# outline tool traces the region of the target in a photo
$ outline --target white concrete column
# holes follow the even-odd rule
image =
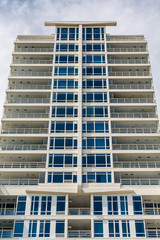
[[[129,215],[134,215],[133,210],[133,199],[131,194],[129,194],[128,197],[128,211]]]
[[[103,215],[107,215],[108,213],[107,199],[107,197],[108,196],[104,195],[102,197],[102,213]]]
[[[56,220],[51,220],[50,225],[50,238],[55,238],[56,236],[55,232],[56,230]]]
[[[57,197],[58,196],[54,195],[52,197],[51,212],[51,215],[56,215],[56,209],[57,201]]]
[[[109,237],[108,230],[109,232],[108,227],[108,220],[103,220],[103,238],[108,238]]]
[[[25,220],[24,223],[23,233],[23,237],[27,238],[28,236],[29,224],[29,220]]]
[[[26,204],[25,215],[30,215],[31,203],[32,196],[31,195],[27,195],[26,200]]]
[[[135,225],[135,221],[134,220],[130,220],[130,230],[131,238],[136,238],[136,234]]]

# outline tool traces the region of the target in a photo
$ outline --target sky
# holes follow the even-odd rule
[[[137,34],[144,35],[148,42],[148,49],[149,49],[152,73],[159,116],[160,116],[160,26],[159,28],[160,20],[160,0],[0,0],[0,118],[3,113],[3,106],[5,99],[5,93],[8,83],[8,77],[10,69],[10,65],[12,60],[12,53],[14,46],[14,42],[17,35],[46,35],[54,33],[54,27],[44,27],[44,21],[117,21],[117,27],[108,27],[107,32],[114,35],[119,34]]]

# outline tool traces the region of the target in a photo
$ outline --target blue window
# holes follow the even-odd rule
[[[97,172],[96,177],[96,182],[99,183],[106,183],[107,182],[106,177],[106,173],[102,172]]]
[[[39,237],[50,237],[50,221],[48,220],[40,220],[40,226],[39,233]]]
[[[42,196],[41,205],[41,215],[51,215],[51,205],[52,197],[50,196]]]
[[[63,122],[60,121],[56,122],[52,122],[51,125],[51,133],[61,133],[68,132],[72,132],[76,133],[77,131],[77,123],[69,122]]]
[[[82,96],[83,102],[107,102],[107,93],[84,93]]]
[[[141,197],[139,196],[133,196],[133,206],[134,214],[138,215],[139,213],[141,216],[142,212],[142,204]]]
[[[122,220],[122,237],[130,237],[130,228],[129,221],[127,220]]]
[[[71,137],[65,137],[67,138],[59,137],[61,138],[55,137],[56,138],[52,137],[54,138],[50,138],[50,149],[77,149],[77,139],[75,139]]]
[[[109,233],[109,237],[120,237],[119,225],[119,221],[117,220],[114,221],[110,220],[108,221]]]
[[[61,40],[67,40],[68,28],[61,28]]]
[[[86,155],[83,155],[82,160],[83,167],[111,167],[110,155],[108,154],[87,154],[89,155],[84,156]]]
[[[102,215],[102,197],[100,196],[94,196],[94,215]]]
[[[108,108],[106,107],[86,107],[88,108],[83,108],[82,111],[82,116],[85,117],[108,117]]]
[[[56,44],[56,51],[59,52],[60,51],[61,52],[76,51],[77,53],[78,49],[78,45],[76,44]]]
[[[65,154],[60,155],[62,154],[50,154],[49,157],[49,167],[69,167],[69,166],[73,167],[71,166],[76,167],[77,165],[77,156],[75,155],[67,154],[63,155]]]
[[[75,107],[52,107],[52,117],[77,117],[78,115],[78,109]]]
[[[54,75],[56,76],[60,75],[58,76],[74,75],[78,75],[78,68],[74,67],[55,67],[55,71]]]
[[[60,183],[67,182],[76,183],[77,181],[77,175],[71,172],[49,172],[48,175],[48,183]]]
[[[83,80],[82,84],[84,89],[85,88],[96,88],[94,89],[100,88],[101,89],[106,88],[107,85],[106,80],[107,79],[86,79],[87,80]],[[85,75],[85,70],[84,73]]]
[[[103,237],[103,221],[101,220],[96,220],[98,221],[94,221],[94,237]]]
[[[29,223],[29,228],[28,237],[36,237],[37,229],[37,220],[30,220]]]
[[[15,221],[14,230],[14,237],[17,238],[23,237],[23,235],[24,221],[22,220],[17,220]]]
[[[87,123],[83,123],[83,131],[84,133],[87,132],[103,133],[108,133],[109,131],[109,129],[108,122],[96,122],[88,121]]]
[[[96,28],[92,29],[94,30],[94,36],[93,34],[94,40],[100,40],[100,28]]]
[[[64,214],[65,212],[65,196],[57,196],[57,203],[56,212],[59,214]]]
[[[25,215],[26,203],[26,196],[19,196],[18,199],[17,203],[17,207],[16,214],[19,215]]]
[[[104,67],[85,67],[84,69],[83,67],[82,73],[83,71],[83,76],[88,75],[86,76],[92,75],[96,76],[100,75],[105,76],[106,74],[106,68]]]
[[[108,137],[104,138],[105,137],[89,137],[87,138],[82,140],[82,148],[85,149],[108,149],[110,148],[109,139]]]
[[[30,214],[33,215],[38,215],[39,203],[39,196],[32,196],[31,205],[31,209]]]
[[[82,182],[85,183],[110,183],[111,181],[111,172],[87,172],[88,173],[83,173],[82,178]]]
[[[64,236],[65,222],[63,221],[58,221],[57,219],[56,224],[56,237],[64,237]]]
[[[145,237],[145,233],[144,222],[143,220],[135,220],[135,225],[136,233],[136,237]]]
[[[69,28],[69,40],[75,40],[75,28]]]
[[[120,201],[121,215],[128,215],[128,197],[126,196],[120,196]]]
[[[118,200],[117,196],[109,196],[107,197],[108,211],[108,215],[118,215]]]

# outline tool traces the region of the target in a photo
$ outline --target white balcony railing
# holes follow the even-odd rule
[[[48,129],[46,128],[19,128],[15,129],[2,129],[1,133],[6,134],[44,134],[48,133]]]
[[[39,179],[0,179],[0,185],[38,185],[39,183]]]
[[[69,215],[90,215],[90,208],[69,208]]]
[[[20,48],[18,49],[13,50],[16,52],[53,52],[53,48]]]
[[[146,103],[154,103],[154,99],[152,98],[110,98],[110,103],[143,103],[141,104]]]
[[[160,209],[156,208],[158,209],[154,208],[156,209],[152,208],[145,208],[144,206],[143,211],[143,213],[146,215],[160,215]],[[154,203],[153,202],[153,204],[154,204]]]
[[[45,162],[2,162],[4,163],[0,163],[0,168],[45,168],[46,164]]]
[[[50,98],[25,98],[27,99],[23,98],[21,99],[11,99],[13,100],[9,99],[5,102],[7,103],[50,103]]]
[[[14,60],[12,64],[51,64],[54,62],[51,60],[21,60],[17,61],[19,60]]]
[[[2,146],[1,144],[0,149],[0,151],[30,151],[34,150],[32,151],[37,150],[47,150],[47,145],[35,145],[37,144],[33,145],[29,145],[25,144],[27,145],[6,145]]]
[[[52,73],[50,72],[12,72],[10,76],[52,76]]]
[[[107,41],[145,41],[144,37],[122,37],[116,36],[118,37],[111,36],[107,36]]]
[[[49,116],[49,114],[47,113],[23,113],[25,114],[21,113],[17,113],[19,114],[6,114],[2,117],[5,118],[48,118]]]
[[[158,116],[154,113],[111,113],[111,117],[114,118],[157,118]]]
[[[155,228],[151,229],[147,229],[146,232],[146,237],[149,238],[159,238],[160,240],[160,230],[158,227],[157,229]]]
[[[144,161],[146,162],[141,161],[143,162],[114,162],[113,164],[114,168],[160,168],[160,162],[150,162]]]
[[[160,145],[158,144],[113,144],[113,150],[160,150]]]
[[[90,238],[91,236],[91,231],[89,230],[83,230],[85,231],[81,230],[71,230],[73,231],[69,230],[68,233],[68,238]]]
[[[50,89],[51,87],[51,85],[25,85],[21,84],[23,85],[13,85],[8,87],[8,89],[38,89],[36,90],[40,89],[44,90],[43,89],[45,90],[46,89]]]
[[[160,185],[160,179],[121,179],[121,184],[124,185]]]
[[[146,48],[107,48],[107,51],[110,52],[147,52]]]
[[[125,59],[127,60],[113,59],[115,60],[108,59],[108,63],[111,64],[149,64],[149,61],[147,60],[141,59],[143,60],[139,59],[129,59],[131,60]]]
[[[50,38],[44,38],[46,37],[42,38],[36,38],[38,37],[32,38],[23,38],[25,37],[21,38],[18,37],[16,40],[17,41],[53,41],[54,39],[54,37]]]
[[[0,238],[8,239],[13,238],[13,230],[11,230],[7,228],[3,227],[5,228],[0,228]]]
[[[4,215],[2,216],[7,215],[15,215],[16,211],[16,209],[12,208],[1,208],[0,211],[0,216],[1,216]]]
[[[108,75],[111,76],[151,76],[151,73],[146,71],[147,72],[134,71],[126,72],[128,71],[120,72],[117,71],[113,72],[109,72]]]
[[[128,85],[130,84],[116,84],[118,85],[114,84],[113,85],[109,85],[109,89],[152,89],[152,86],[149,84],[138,84],[140,85],[136,84],[138,85],[132,84]]]
[[[157,129],[155,128],[112,128],[112,133],[125,134],[145,134],[152,133],[150,134],[155,133],[159,133]]]

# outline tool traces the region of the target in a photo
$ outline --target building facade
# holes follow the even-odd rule
[[[2,118],[0,158],[0,238],[35,239],[65,239],[69,238],[106,239],[129,239],[133,240],[146,239],[160,239],[160,134],[158,130],[158,121],[147,43],[144,36],[114,35],[109,35],[109,26],[116,26],[116,22],[46,22],[46,26],[55,26],[55,34],[48,36],[18,36],[15,42],[4,109],[4,114]]]

